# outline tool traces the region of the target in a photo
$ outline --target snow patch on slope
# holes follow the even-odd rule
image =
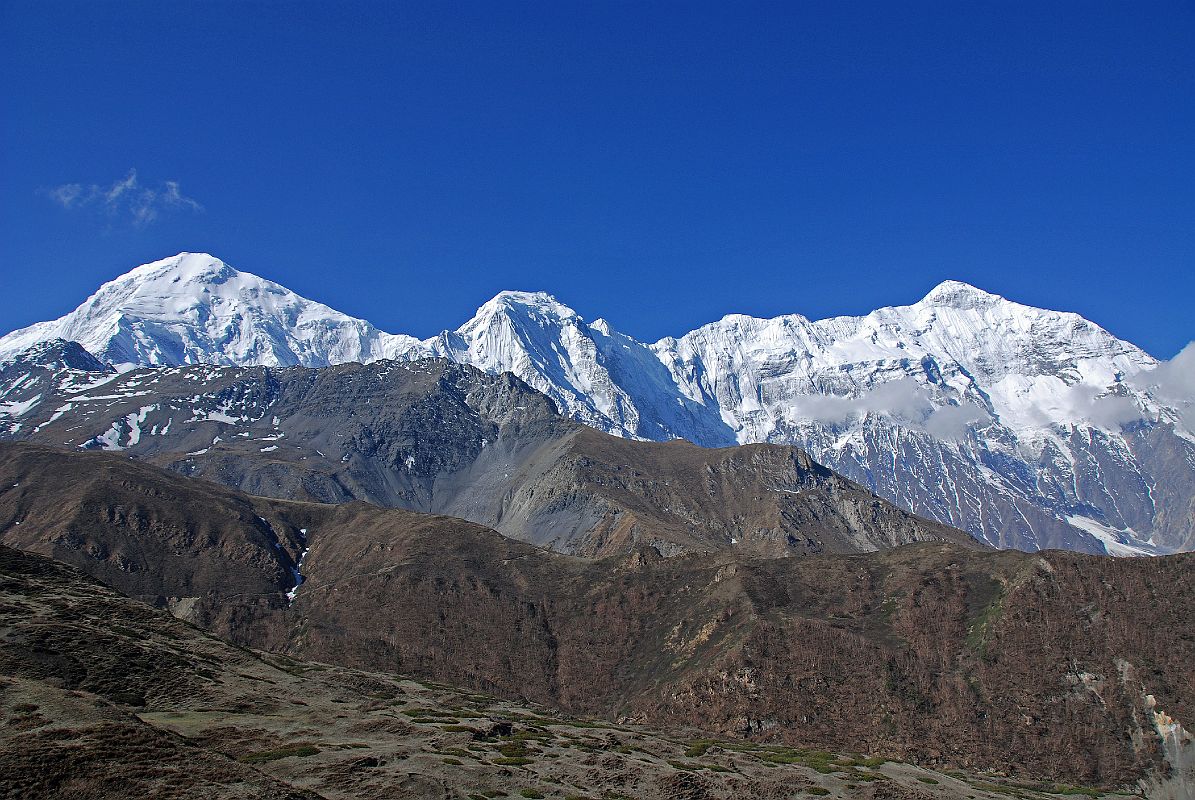
[[[1159,551],[1147,542],[1142,542],[1132,528],[1117,530],[1088,517],[1077,515],[1071,515],[1066,518],[1071,524],[1087,532],[1099,540],[1103,546],[1106,553],[1112,556],[1144,556],[1157,555]]]

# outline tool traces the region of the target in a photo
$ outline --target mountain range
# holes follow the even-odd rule
[[[647,345],[619,332],[603,319],[590,322],[545,293],[502,292],[459,328],[425,340],[385,332],[205,254],[183,254],[138,267],[103,286],[69,315],[0,337],[0,421],[10,438],[23,438],[55,414],[68,419],[75,413],[57,398],[51,414],[38,407],[52,395],[32,388],[28,366],[50,350],[90,369],[199,365],[270,368],[445,359],[493,374],[508,372],[548,397],[567,417],[616,436],[662,442],[682,438],[708,449],[745,444],[797,445],[822,464],[914,513],[963,530],[989,545],[1027,550],[1057,548],[1125,555],[1195,550],[1195,348],[1164,363],[1075,314],[1032,308],[957,282],[946,281],[913,305],[879,309],[865,316],[810,320],[795,314],[765,320],[734,314],[683,335]],[[109,425],[131,427],[124,412]],[[101,439],[92,446],[128,446]]]
[[[581,318],[546,294],[501,293],[460,329],[425,341],[385,333],[206,256],[184,255],[133,270],[63,319],[5,336],[0,364],[0,797],[105,797],[142,792],[180,797],[806,797],[878,800],[1135,795],[1157,800],[1188,800],[1195,772],[1192,576],[1191,529],[1192,460],[1187,354],[1163,364],[1078,317],[1020,306],[961,284],[944,284],[918,304],[835,321],[731,319],[648,346]]]

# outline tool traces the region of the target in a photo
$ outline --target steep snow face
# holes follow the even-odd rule
[[[953,281],[944,283],[915,305],[880,309],[864,317],[839,317],[814,322],[796,315],[767,320],[732,315],[677,339],[665,339],[652,347],[688,396],[709,398],[742,441],[765,441],[779,427],[804,421],[833,425],[867,413],[888,413],[909,422],[920,422],[939,435],[967,423],[996,419],[1020,432],[1085,421],[1104,428],[1132,412],[1110,387],[1158,363],[1153,358],[1077,315],[1034,309]]]
[[[564,414],[621,436],[658,440],[682,437],[707,446],[770,442],[800,445],[813,457],[911,511],[957,526],[997,546],[1029,549],[1055,547],[1125,554],[1195,549],[1195,378],[1195,348],[1164,364],[1078,315],[1027,307],[960,282],[946,281],[913,305],[883,308],[864,316],[812,320],[793,314],[765,320],[734,314],[682,336],[647,345],[618,332],[602,319],[591,323],[545,293],[504,292],[483,305],[468,323],[425,341],[384,332],[205,255],[185,254],[140,267],[106,285],[72,314],[0,338],[0,362],[38,340],[75,339],[107,362],[144,364],[307,365],[440,356],[494,373],[508,370],[553,399]],[[6,394],[0,414],[19,430],[22,405],[38,390],[26,383]]]
[[[545,293],[506,291],[480,307],[473,318],[455,331],[443,333],[429,343],[435,355],[472,365],[491,373],[512,372],[549,396],[578,419],[625,435],[633,430],[638,421],[636,409],[626,404],[624,394],[611,378],[585,322],[572,310]]]
[[[681,431],[701,443],[734,444],[734,437],[705,407],[681,395],[671,375],[652,351],[633,339],[615,331],[603,320],[590,323],[546,293],[504,292],[482,306],[468,323],[422,344],[435,354],[494,373],[508,370],[553,399],[563,412],[591,426],[626,437],[657,440],[674,439]]]
[[[143,265],[104,285],[74,311],[55,321],[36,324],[0,338],[0,359],[12,358],[36,342],[56,338],[75,341],[101,359],[115,364],[172,365],[199,363],[280,366],[322,366],[335,362],[373,360],[391,351],[408,350],[419,343],[411,337],[386,335],[367,323],[301,297],[275,283],[235,269],[208,254],[185,253]]]

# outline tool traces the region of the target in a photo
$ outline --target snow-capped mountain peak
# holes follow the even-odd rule
[[[950,306],[958,308],[970,308],[1005,301],[1003,297],[983,290],[964,282],[953,280],[945,280],[933,288],[918,304],[926,306]]]
[[[150,280],[164,279],[174,283],[219,283],[242,274],[216,257],[206,253],[181,252],[176,255],[136,267],[109,283],[119,283],[126,279],[141,280]]]
[[[540,291],[532,292],[507,290],[501,292],[480,307],[474,317],[473,321],[501,314],[525,314],[540,315],[548,319],[560,320],[581,319],[574,310],[563,304],[549,293]]]
[[[100,359],[116,364],[163,365],[199,363],[321,366],[344,361],[375,359],[390,351],[414,347],[419,342],[411,337],[386,335],[369,324],[297,295],[281,285],[247,272],[241,272],[206,253],[182,253],[138,267],[104,285],[72,312],[55,321],[37,324],[0,338],[0,358],[21,352],[35,342],[54,337],[76,341]]]
[[[574,311],[545,292],[504,291],[482,305],[471,319],[456,330],[451,338],[453,349],[465,348],[481,360],[499,371],[511,369],[510,364],[521,357],[534,356],[539,350],[570,336],[567,331],[584,326],[584,320]],[[447,341],[442,335],[438,341]]]

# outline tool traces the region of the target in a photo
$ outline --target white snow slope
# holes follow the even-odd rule
[[[801,445],[815,458],[917,513],[955,525],[996,546],[1029,549],[1059,547],[1127,555],[1195,549],[1195,411],[1195,347],[1166,364],[1075,314],[1032,308],[950,280],[913,305],[879,309],[865,316],[810,320],[796,314],[766,320],[733,314],[680,337],[647,345],[615,331],[604,319],[590,323],[545,293],[503,292],[488,302],[465,325],[428,340],[390,334],[204,254],[182,254],[137,268],[103,286],[73,313],[0,337],[0,362],[36,343],[58,338],[76,341],[97,357],[114,364],[171,365],[194,363],[311,367],[351,361],[444,357],[492,372],[510,371],[553,398],[565,413],[587,424],[623,436],[657,440],[682,437],[710,447],[764,441]]]

